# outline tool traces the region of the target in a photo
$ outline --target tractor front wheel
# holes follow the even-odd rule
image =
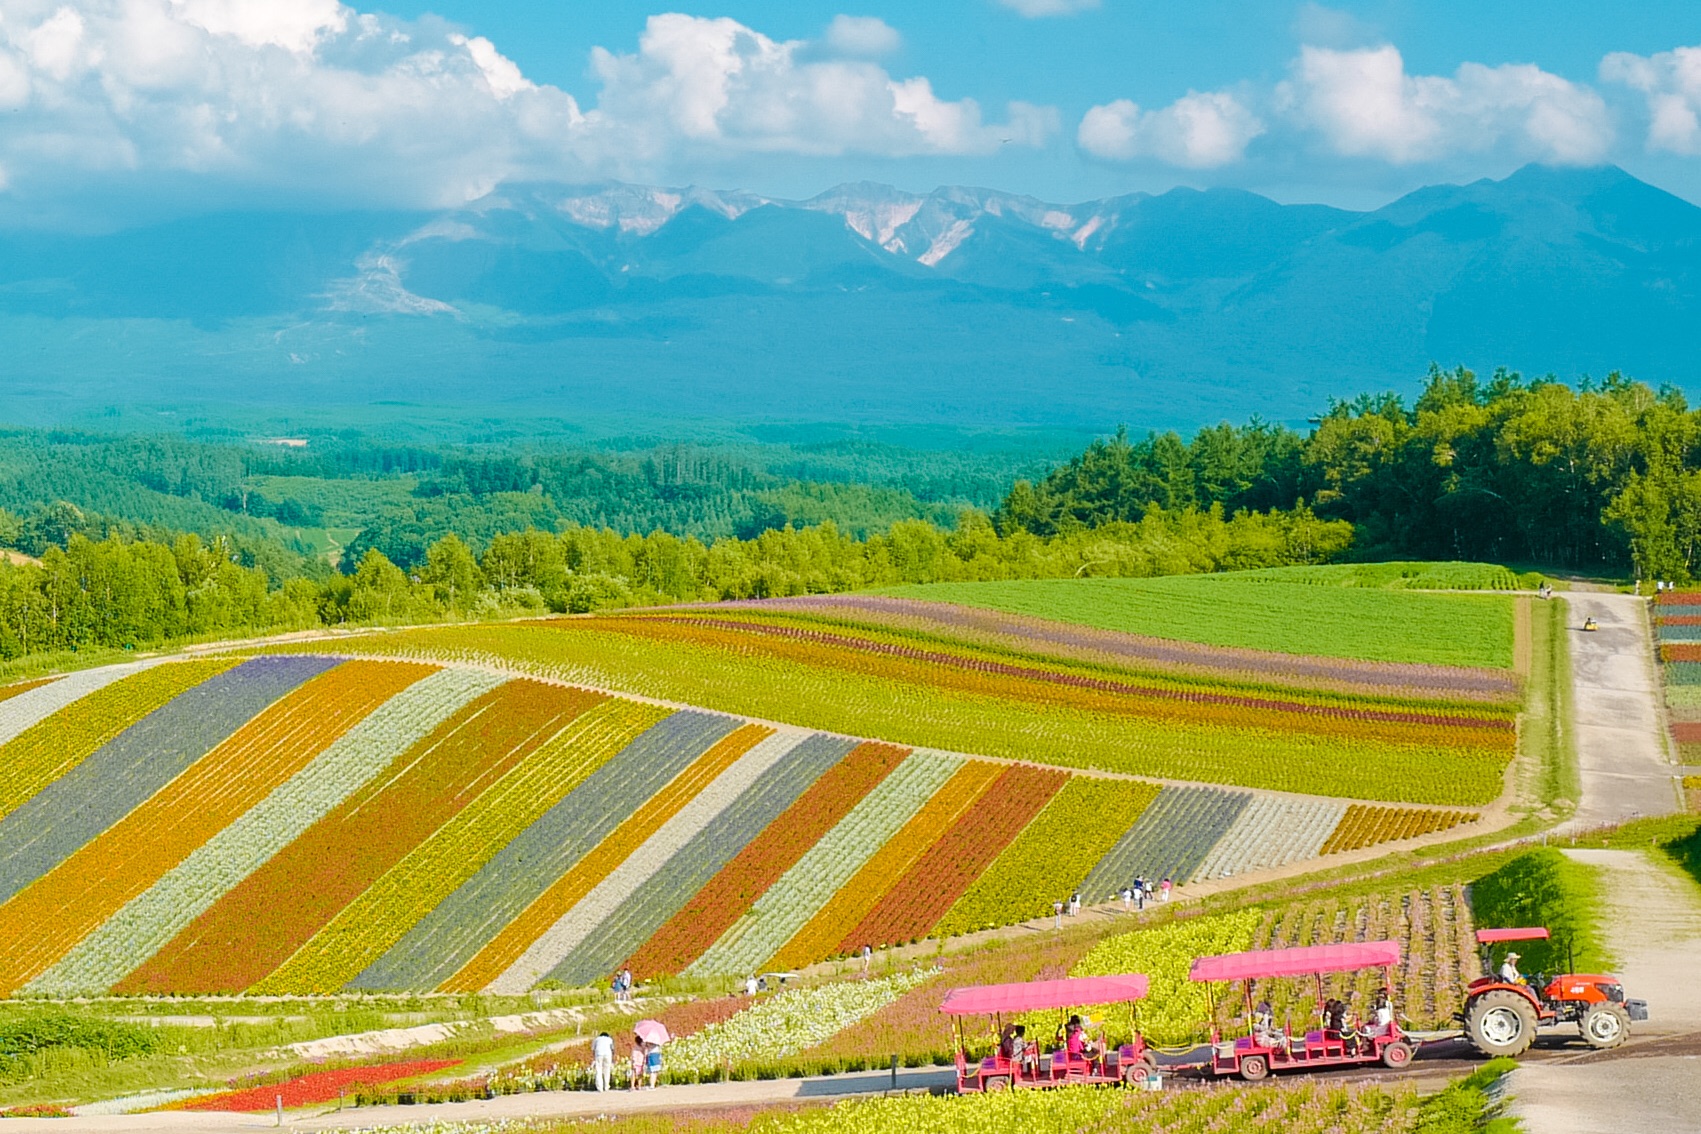
[[[1472,1043],[1480,1050],[1490,1056],[1517,1056],[1529,1048],[1535,1037],[1537,1022],[1536,1010],[1527,997],[1512,991],[1501,989],[1486,992],[1475,998],[1467,1008],[1467,1033]]]
[[[1629,1017],[1627,1011],[1617,1003],[1603,1002],[1591,1005],[1582,1018],[1579,1026],[1582,1037],[1589,1046],[1596,1049],[1608,1049],[1617,1047],[1627,1040],[1629,1029]]]
[[[1240,1075],[1245,1081],[1252,1082],[1261,1081],[1269,1076],[1269,1065],[1267,1059],[1260,1055],[1249,1055],[1240,1059],[1238,1071]]]

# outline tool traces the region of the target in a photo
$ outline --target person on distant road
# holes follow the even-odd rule
[[[593,1067],[597,1092],[607,1092],[610,1088],[614,1056],[614,1042],[608,1032],[601,1032],[593,1041],[592,1047]]]

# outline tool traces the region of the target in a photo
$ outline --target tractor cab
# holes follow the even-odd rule
[[[1465,1007],[1460,1018],[1468,1038],[1480,1051],[1493,1056],[1516,1056],[1529,1048],[1539,1028],[1574,1024],[1585,1042],[1597,1049],[1617,1047],[1628,1038],[1631,1022],[1649,1019],[1646,1002],[1626,999],[1622,983],[1613,975],[1569,972],[1550,978],[1544,974],[1523,975],[1515,963],[1520,957],[1510,946],[1518,942],[1550,940],[1550,931],[1544,927],[1478,929],[1476,936],[1484,974],[1467,986]],[[1502,946],[1499,965],[1495,963],[1497,948]]]

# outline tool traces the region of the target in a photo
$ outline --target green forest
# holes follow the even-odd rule
[[[903,583],[1031,578],[1132,577],[1380,559],[1468,559],[1609,575],[1689,580],[1701,525],[1701,418],[1677,393],[1618,377],[1572,385],[1498,372],[1485,381],[1462,369],[1431,372],[1414,402],[1386,393],[1331,404],[1303,430],[1262,422],[1135,437],[1123,429],[1069,457],[1016,443],[927,450],[841,439],[812,444],[558,448],[501,444],[430,448],[327,435],[297,447],[176,436],[114,437],[27,431],[0,434],[0,600],[0,656],[11,658],[340,625],[381,624],[845,590]]]

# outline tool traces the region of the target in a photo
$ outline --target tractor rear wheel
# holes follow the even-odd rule
[[[1238,1069],[1240,1075],[1245,1081],[1256,1082],[1265,1079],[1269,1074],[1269,1065],[1267,1059],[1261,1055],[1247,1055],[1240,1060]]]
[[[1489,1056],[1517,1056],[1529,1048],[1535,1037],[1537,1022],[1536,1010],[1527,997],[1504,988],[1483,993],[1474,999],[1467,1008],[1466,1030],[1472,1044]]]
[[[1010,1077],[1002,1076],[994,1076],[985,1080],[983,1089],[987,1092],[1002,1092],[1010,1088]]]
[[[1608,1049],[1617,1047],[1627,1040],[1629,1032],[1629,1013],[1617,1003],[1603,1002],[1591,1005],[1582,1018],[1579,1026],[1582,1037],[1589,1046],[1596,1049]]]

